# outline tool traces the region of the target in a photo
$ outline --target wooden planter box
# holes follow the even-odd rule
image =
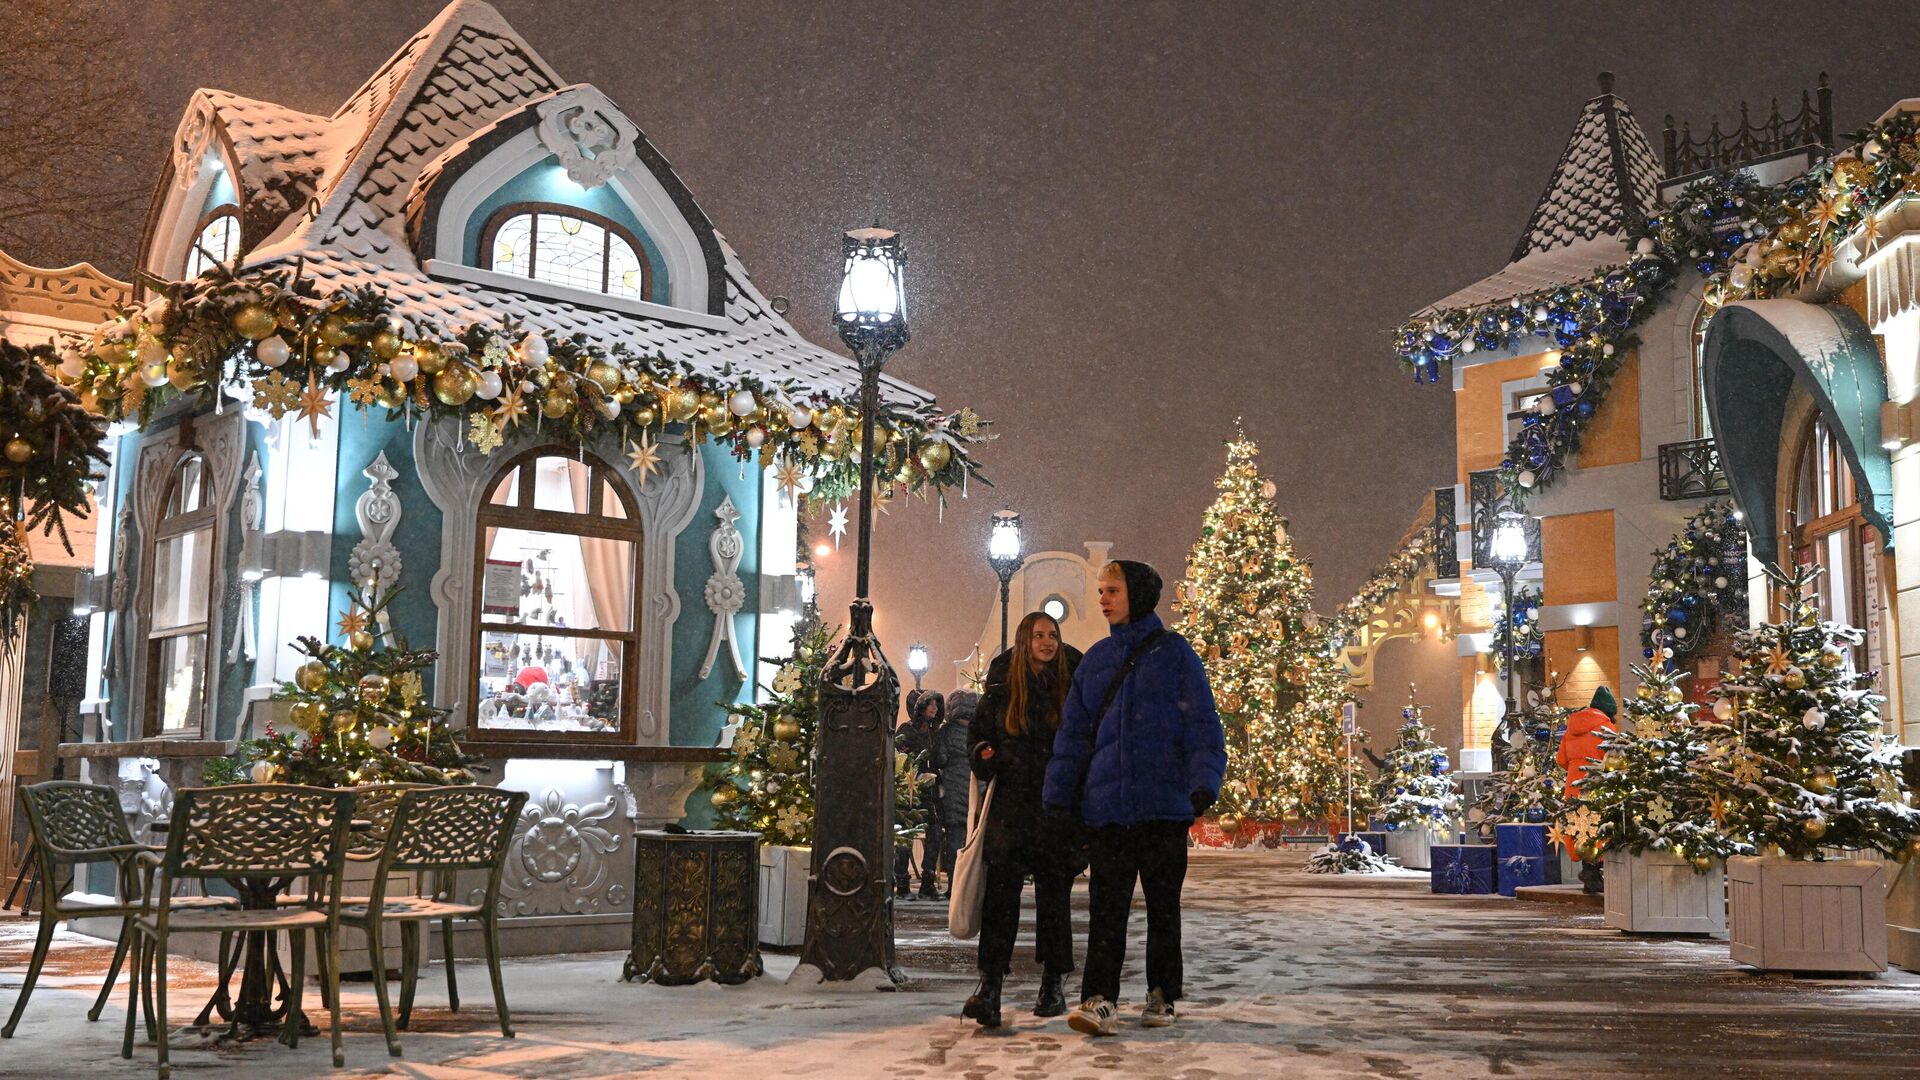
[[[1886,863],[1878,861],[1854,860],[1820,862],[1741,856],[1728,860],[1730,953],[1733,960],[1765,970],[1879,973],[1887,967]]]
[[[1609,852],[1605,860],[1605,925],[1634,933],[1694,933],[1726,938],[1725,864],[1718,862],[1706,871],[1696,871],[1690,862],[1668,852],[1650,849],[1637,855],[1622,851]]]
[[[1402,867],[1419,870],[1430,870],[1432,865],[1430,850],[1434,844],[1450,842],[1454,834],[1441,832],[1429,827],[1410,825],[1387,831],[1385,835],[1385,854],[1397,860]]]
[[[759,906],[758,939],[763,944],[779,947],[797,947],[804,943],[808,897],[811,849],[806,847],[762,846],[759,850]]]
[[[1889,963],[1910,971],[1920,971],[1920,859],[1888,866],[1889,882],[1887,890]]]

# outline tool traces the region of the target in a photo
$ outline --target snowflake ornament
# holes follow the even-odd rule
[[[252,402],[253,408],[266,411],[277,420],[296,407],[300,399],[301,385],[276,370],[254,380],[251,385],[253,396]]]
[[[1564,833],[1578,844],[1583,846],[1589,843],[1597,836],[1601,823],[1600,816],[1587,806],[1581,806],[1566,819],[1563,829]]]
[[[1764,771],[1759,761],[1753,755],[1743,755],[1734,764],[1732,770],[1734,778],[1741,783],[1756,783],[1761,777]]]
[[[1671,805],[1663,796],[1656,795],[1649,803],[1644,816],[1657,829],[1673,819],[1674,815]]]
[[[469,442],[483,454],[490,454],[502,445],[503,440],[500,432],[489,415],[483,412],[476,412],[470,418]]]

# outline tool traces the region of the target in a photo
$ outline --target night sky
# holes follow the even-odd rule
[[[1315,563],[1322,611],[1336,607],[1406,528],[1426,489],[1452,479],[1452,402],[1445,387],[1416,387],[1393,360],[1386,333],[1410,311],[1502,267],[1601,69],[1609,69],[1657,151],[1664,114],[1705,123],[1776,95],[1793,106],[1822,70],[1832,73],[1840,131],[1864,125],[1904,94],[1920,94],[1908,3],[1777,5],[1212,3],[591,3],[578,0],[499,0],[496,6],[564,78],[602,87],[667,156],[767,294],[790,297],[795,326],[836,349],[826,315],[836,281],[838,232],[880,218],[910,244],[912,341],[889,370],[994,419],[1002,438],[982,451],[994,487],[948,507],[943,525],[929,506],[896,507],[876,531],[878,629],[898,664],[916,637],[934,650],[932,685],[943,689],[998,594],[984,557],[987,515],[1007,503],[1024,513],[1033,547],[1074,549],[1094,538],[1179,576],[1237,416],[1260,444],[1296,540]],[[128,183],[146,191],[189,92],[202,84],[327,114],[440,7],[437,2],[248,4],[154,0],[125,6],[130,56],[102,56],[80,41],[74,62],[132,65],[150,110],[150,140],[127,154]],[[92,258],[124,275],[146,200],[137,199],[121,251],[28,249],[40,261]],[[1398,658],[1382,674],[1393,705],[1409,672],[1451,678],[1439,645]],[[822,581],[829,618],[845,610],[852,544]]]

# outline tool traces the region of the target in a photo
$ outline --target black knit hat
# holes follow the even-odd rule
[[[1136,622],[1154,613],[1159,602],[1163,586],[1161,577],[1154,568],[1143,562],[1127,560],[1115,560],[1115,565],[1120,567],[1128,589],[1129,607],[1128,622]]]

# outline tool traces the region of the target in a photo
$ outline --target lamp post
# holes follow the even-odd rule
[[[1001,652],[1008,648],[1008,627],[1011,577],[1024,562],[1022,528],[1020,515],[1008,508],[994,514],[992,519],[989,538],[988,561],[998,576],[1000,585],[1001,618]]]
[[[929,654],[926,645],[917,642],[909,648],[907,663],[908,669],[915,679],[915,690],[919,692],[922,688],[922,679],[929,669],[930,665]]]
[[[1517,723],[1518,713],[1514,688],[1515,671],[1513,613],[1513,594],[1515,578],[1528,561],[1528,546],[1523,515],[1510,508],[1499,512],[1489,543],[1490,564],[1501,579],[1503,590],[1503,605],[1502,618],[1508,621],[1504,642],[1505,679],[1506,685],[1504,728]],[[1495,771],[1502,770],[1505,765],[1504,738],[1496,737],[1492,748]]]
[[[832,321],[857,360],[860,374],[860,475],[856,588],[847,632],[823,670],[816,760],[815,817],[807,926],[800,967],[821,981],[849,982],[873,971],[894,984],[904,981],[895,964],[892,898],[888,887],[893,849],[893,719],[898,709],[899,685],[872,630],[873,610],[869,595],[874,459],[874,421],[880,406],[878,379],[886,360],[908,340],[903,278],[904,255],[896,233],[877,226],[849,231],[843,237],[843,276]]]
[[[818,616],[816,601],[816,582],[815,571],[810,559],[802,557],[796,561],[795,578],[796,589],[800,604],[802,621],[810,625]]]

